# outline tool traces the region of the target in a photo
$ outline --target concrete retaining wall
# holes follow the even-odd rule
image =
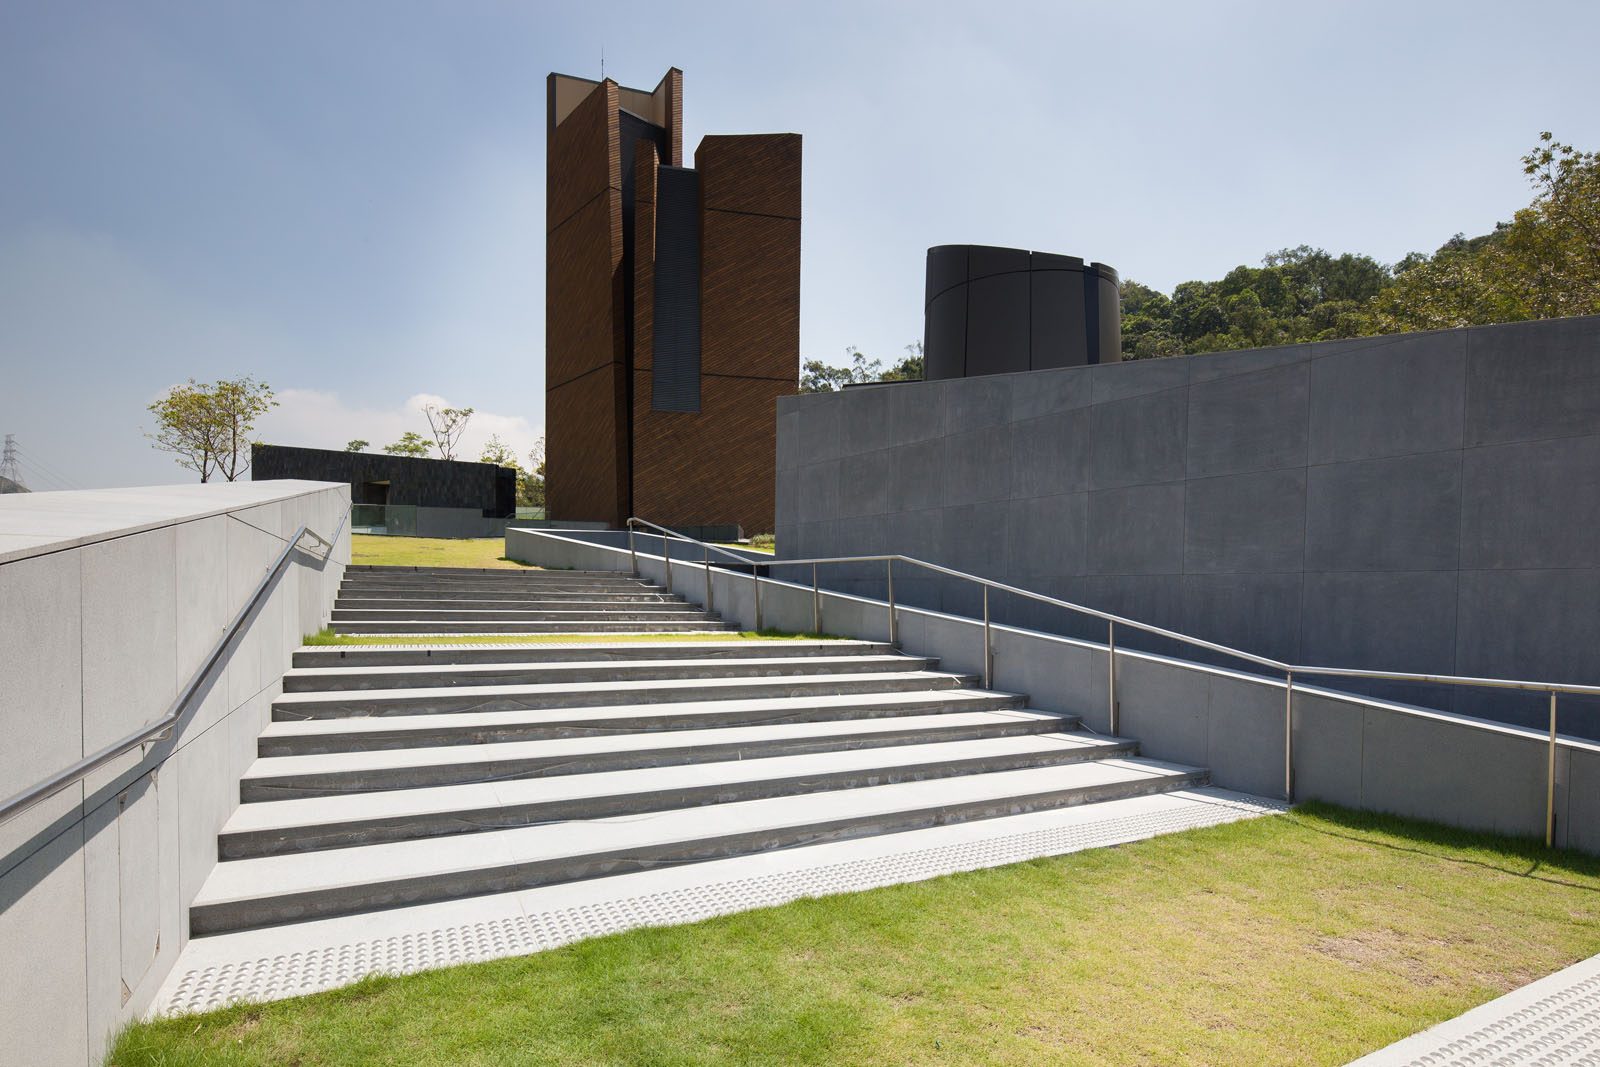
[[[1543,838],[1548,739],[1534,730],[1297,683],[1292,703],[1294,800],[1316,799],[1471,828]],[[1140,739],[1145,755],[1211,768],[1216,785],[1269,796],[1285,795],[1285,684],[1280,680],[1119,647],[1115,662],[1122,734]],[[1110,730],[1107,645],[1001,625],[992,627],[995,688],[1029,695],[1032,707],[1081,714],[1088,729]],[[1556,784],[1557,844],[1600,855],[1600,745],[1563,734],[1558,743]],[[909,653],[939,657],[945,669],[981,674],[984,665],[982,623],[923,608],[898,607],[898,639]],[[629,571],[628,550],[532,530],[507,530],[507,556],[544,566]],[[674,562],[673,590],[704,606],[708,583],[715,609],[747,630],[757,624],[751,576],[713,568]],[[889,639],[888,605],[883,601],[823,589],[819,595],[822,631],[871,640]],[[761,625],[793,631],[812,630],[813,592],[809,585],[765,578],[761,583]],[[667,572],[661,556],[638,553],[639,573],[661,583]]]
[[[347,528],[326,564],[316,555],[297,553],[168,741],[147,745],[0,826],[0,1058],[11,1064],[98,1065],[113,1032],[147,1006],[188,938],[187,905],[217,860],[216,833],[238,802],[237,780],[250,762],[293,648],[327,621],[350,548]],[[0,498],[0,641],[5,663],[0,695],[0,793],[10,796],[163,715],[301,523],[327,537],[340,527],[349,501],[349,485],[280,481],[41,494]]]
[[[900,384],[781,398],[778,409],[777,548],[788,558],[899,552],[1288,662],[1425,673],[1600,682],[1600,393],[1600,315],[956,380]],[[1537,696],[1517,701],[1383,683],[1373,694],[1536,726],[1544,711]],[[975,586],[897,574],[897,595],[907,602],[967,616],[977,611]],[[994,616],[1019,625],[1103,641],[1099,626],[1073,628],[1057,610],[999,598]],[[1573,730],[1600,739],[1600,707],[1574,698],[1567,708]],[[834,588],[883,596],[880,574],[824,578]]]

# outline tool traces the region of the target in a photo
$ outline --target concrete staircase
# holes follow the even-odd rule
[[[649,582],[612,572],[598,572],[366,566],[347,567],[332,617],[332,629],[339,634],[593,633],[669,633],[727,631],[716,614],[705,612]]]
[[[1205,786],[1208,771],[1138,758],[1137,742],[1088,734],[1073,716],[1029,709],[1025,696],[976,689],[974,678],[939,670],[938,662],[861,641],[720,642],[708,640],[608,644],[318,647],[298,650],[241,788],[241,805],[219,833],[220,860],[189,911],[193,935],[221,934],[796,848]],[[402,622],[347,621],[341,625],[414,626],[421,608],[354,608],[353,601],[473,603],[482,595],[580,599],[586,628],[667,600],[642,583],[615,575],[470,576],[375,569],[350,575],[340,611],[394,611]],[[519,619],[513,629],[548,624]]]

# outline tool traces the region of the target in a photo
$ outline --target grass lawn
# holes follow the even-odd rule
[[[1600,951],[1600,860],[1544,850],[1539,845],[1308,805],[1292,813],[876,891],[804,901],[685,926],[631,931],[536,955],[395,978],[374,978],[338,992],[139,1025],[123,1033],[107,1062],[118,1065],[212,1065],[853,1064],[1338,1065]]]
[[[443,635],[343,635],[332,633],[329,627],[315,634],[304,636],[303,644],[310,646],[378,645],[523,644],[562,643],[599,643],[606,644],[632,642],[754,640],[842,640],[837,634],[796,633],[774,630],[733,632],[614,634],[465,634]]]
[[[452,539],[353,534],[351,564],[362,565],[422,566],[509,569],[540,569],[532,565],[505,559],[503,538]]]

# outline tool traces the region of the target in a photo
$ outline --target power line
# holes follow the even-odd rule
[[[87,488],[63,474],[19,444],[14,449],[24,465],[36,475],[43,475],[46,481],[50,483],[52,488],[79,490]]]

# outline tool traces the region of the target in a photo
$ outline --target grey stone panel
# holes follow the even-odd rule
[[[1461,447],[1466,358],[1466,334],[1462,331],[1441,332],[1321,343],[1315,346],[1311,371],[1309,460],[1315,464],[1454,449]]]
[[[1001,500],[1008,495],[1011,482],[1013,428],[1007,424],[961,433],[953,433],[945,439],[945,476],[943,501],[946,505],[967,504]]]
[[[5,946],[8,965],[0,969],[0,1042],[8,1062],[46,1067],[80,1067],[98,1062],[102,1049],[90,1047],[85,1026],[85,989],[89,979],[86,956],[84,866],[81,859],[83,833],[81,822],[50,841],[0,879],[0,944]]]
[[[1301,616],[1302,574],[1296,572],[1284,574],[1187,575],[1184,580],[1184,622],[1181,631],[1210,641],[1288,662],[1296,662]],[[1236,658],[1215,659],[1207,654],[1201,661],[1214,661],[1230,667],[1249,669]],[[1204,650],[1195,649],[1189,654],[1200,659]]]
[[[1463,453],[1463,508],[1461,528],[1461,567],[1468,569],[1528,568],[1600,568],[1600,435],[1588,436],[1469,449]],[[1590,372],[1600,378],[1600,358],[1597,354]],[[1600,429],[1599,418],[1588,429]]]
[[[934,438],[901,445],[888,451],[889,474],[888,508],[896,512],[939,506],[943,500],[946,475],[944,459],[945,442],[943,438]]]
[[[1373,460],[1348,462],[1310,468],[1307,477],[1306,514],[1306,568],[1311,571],[1404,570],[1454,569],[1457,565],[1461,511],[1461,454],[1445,452]]]
[[[1185,357],[1166,358],[1101,364],[1091,369],[1091,400],[1096,405],[1173,390],[1181,390],[1188,386],[1191,360]]]
[[[171,526],[87,546],[78,551],[83,581],[82,646],[93,653],[83,661],[83,750],[93,752],[166,713],[177,693],[176,532]],[[232,602],[243,603],[242,593]]]
[[[997,578],[1004,573],[1008,540],[1009,517],[1005,509],[982,504],[969,504],[941,509],[939,520],[942,530],[941,558],[934,561],[964,572],[987,578]]]
[[[1070,493],[1054,496],[1010,501],[1007,526],[1010,542],[1004,572],[1011,583],[1037,590],[1041,578],[1056,576],[1080,576],[1085,573],[1087,536],[1088,496],[1083,493]]]
[[[1196,679],[1196,683],[1209,682],[1208,748],[1206,762],[1215,785],[1270,797],[1283,796],[1284,732],[1284,703],[1282,687],[1218,673]]]
[[[898,554],[932,563],[939,563],[943,554],[944,541],[941,509],[931,508],[900,513],[890,517],[890,523],[886,535],[892,543],[892,551]]]
[[[1117,698],[1120,711],[1120,734],[1139,739],[1142,756],[1205,767],[1209,758],[1210,694],[1204,675],[1184,666],[1119,652],[1117,667]]]
[[[1354,808],[1364,807],[1361,788],[1363,735],[1366,709],[1360,704],[1303,691],[1297,686],[1294,697],[1293,759],[1295,800],[1318,800]]]
[[[799,465],[799,412],[781,407],[777,416],[776,469],[780,472],[791,471]]]
[[[1299,660],[1309,665],[1343,667],[1349,666],[1414,673],[1453,673],[1457,665],[1455,653],[1456,583],[1453,572],[1365,572],[1361,573],[1309,573],[1305,575]]]
[[[1600,316],[1589,316],[1464,330],[1468,352],[1468,388],[1466,406],[1466,445],[1475,445],[1593,433],[1600,422],[1600,391],[1595,385],[1600,356]]]
[[[1086,569],[1089,575],[1120,574],[1180,574],[1183,570],[1183,523],[1185,490],[1181,483],[1165,485],[1151,485],[1099,491],[1088,494]]]
[[[799,430],[797,463],[802,466],[835,459],[840,456],[840,407],[835,396],[822,395],[803,398],[797,405]]]
[[[891,441],[898,446],[941,437],[945,434],[945,399],[953,386],[945,382],[925,381],[916,383],[902,383],[889,390]]]
[[[1081,715],[1087,727],[1103,731],[1107,727],[1105,650],[1088,648],[1065,641],[1028,635],[1002,629],[994,632],[995,683],[998,689],[1028,695],[1030,708]]]
[[[798,523],[792,523],[788,524],[778,523],[775,532],[775,543],[776,553],[778,557],[795,555],[792,549],[796,543],[798,535]]]
[[[1532,739],[1526,741],[1433,718],[1370,707],[1366,711],[1363,759],[1363,803],[1368,810],[1402,812],[1406,815],[1469,828],[1523,836],[1543,833],[1545,809],[1544,747]]]
[[[1600,660],[1595,650],[1600,647],[1600,573],[1593,571],[1463,571],[1460,575],[1460,619],[1456,660],[1458,671],[1466,675],[1533,680],[1556,680],[1580,684],[1600,684]]]
[[[841,455],[848,455],[883,449],[890,444],[890,416],[891,392],[899,386],[882,385],[857,387],[843,390],[839,399],[840,415]]]
[[[1180,389],[1098,404],[1092,409],[1092,449],[1091,487],[1099,489],[1181,480],[1186,474],[1185,446],[1187,410],[1186,393]],[[1100,369],[1140,365],[1140,363],[1109,365]]]
[[[1203,354],[1186,357],[1189,367],[1189,383],[1196,385],[1244,375],[1251,375],[1272,369],[1308,364],[1312,354],[1312,346],[1307,343]]]
[[[953,435],[1011,422],[1012,384],[1008,378],[990,376],[943,384],[945,388],[945,432]]]
[[[1090,576],[1084,582],[1087,606],[1116,615],[1166,629],[1178,629],[1183,625],[1184,577],[1179,574]],[[1119,630],[1118,645],[1128,644],[1132,647],[1148,647],[1134,644],[1134,635],[1123,635]]]
[[[1000,274],[971,281],[968,290],[966,371],[967,375],[1011,373],[1028,370],[1030,366],[1030,277],[1025,268],[1023,273]]]
[[[793,468],[777,470],[775,477],[775,505],[774,520],[775,532],[782,531],[785,527],[791,528],[796,524],[800,511],[799,486],[799,471]]]
[[[1016,423],[1012,439],[1010,495],[1014,498],[1040,496],[1087,489],[1091,464],[1090,415],[1085,409],[1063,411]]]
[[[966,364],[967,305],[967,287],[963,284],[934,297],[926,308],[925,333],[926,340],[924,375],[930,381],[959,379],[965,374]]]
[[[999,593],[995,607],[998,619],[1008,624],[1042,632],[1085,640],[1105,640],[1105,625],[1098,620],[1062,607],[1009,594]],[[1019,580],[1009,575],[1012,584],[1075,604],[1081,604],[1085,599],[1086,578],[1078,577],[1035,578]]]
[[[1600,752],[1584,749],[1569,750],[1568,797],[1565,824],[1565,846],[1591,854],[1600,854]]]
[[[799,501],[798,510],[803,522],[831,519],[840,515],[840,463],[837,459],[802,466],[799,471]]]
[[[0,647],[4,647],[4,668],[0,668],[0,723],[5,723],[6,741],[0,747],[0,791],[8,796],[84,756],[81,692],[82,663],[80,563],[77,553],[62,552],[0,564]],[[72,815],[83,794],[79,786],[0,825],[0,872],[25,857],[11,854],[13,849],[49,828],[58,819]]]
[[[1010,379],[1012,387],[1011,417],[1019,422],[1088,407],[1090,403],[1091,379],[1088,371],[1082,368],[1065,368],[1046,371],[1039,371]]]
[[[838,513],[841,517],[868,515],[880,517],[888,510],[893,472],[888,451],[877,451],[848,456],[839,462],[838,487],[839,500]]]
[[[1288,572],[1304,568],[1306,472],[1304,468],[1243,474],[1189,481],[1186,485],[1184,559],[1188,573]]]
[[[1190,478],[1306,465],[1308,366],[1304,361],[1288,365],[1190,384],[1187,420],[1187,473]]]
[[[879,513],[839,519],[833,528],[836,541],[835,554],[844,556],[884,554],[887,550],[887,531],[890,519]],[[832,565],[826,568],[827,573],[835,578],[856,580],[867,579],[872,583],[863,592],[867,595],[881,596],[886,579],[886,565],[882,563]]]
[[[162,854],[159,846],[158,813],[163,797],[156,781],[148,774],[123,793],[124,801],[116,819],[117,866],[119,911],[118,920],[120,975],[123,984],[131,990],[137,989],[158,954],[161,929],[160,900]]]

